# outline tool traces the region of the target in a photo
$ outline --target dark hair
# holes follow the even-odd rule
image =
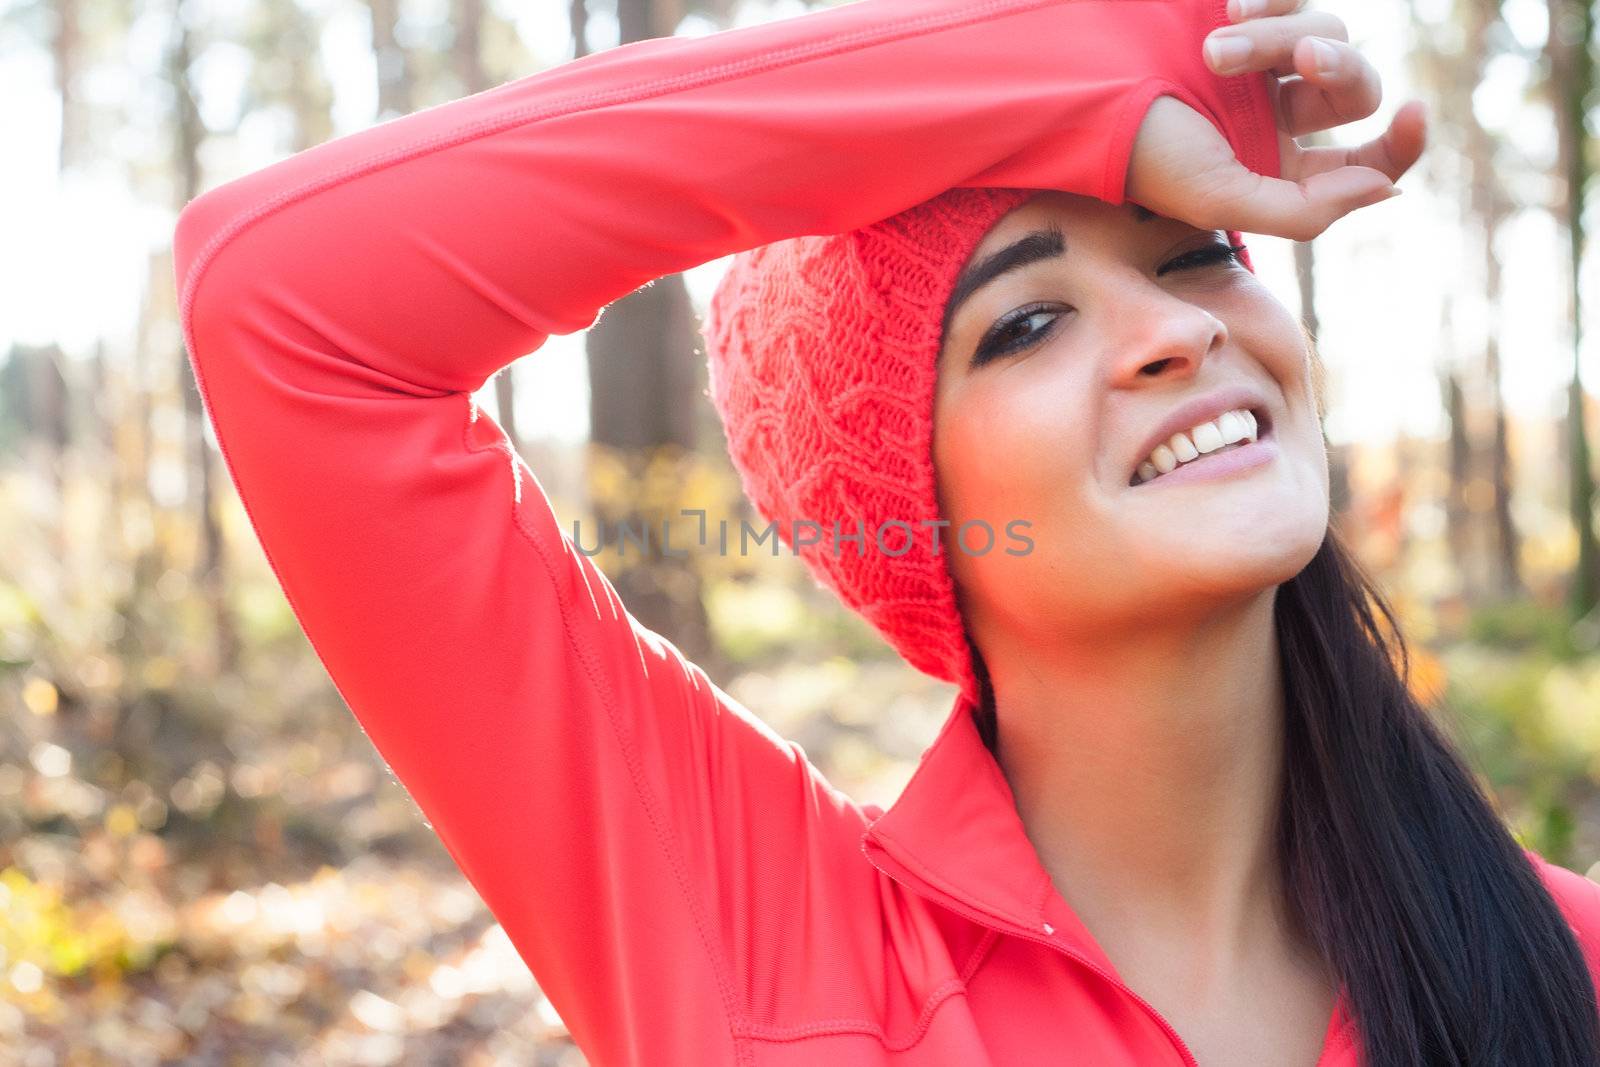
[[[1286,700],[1284,785],[1277,831],[1289,904],[1346,990],[1366,1067],[1432,1067],[1443,1063],[1500,1067],[1591,1067],[1600,1062],[1600,1023],[1594,986],[1574,935],[1529,859],[1504,825],[1458,748],[1408,686],[1410,655],[1389,605],[1331,525],[1318,552],[1301,572],[1278,587],[1274,614]],[[987,670],[973,648],[981,699],[976,725],[992,752],[997,734],[993,693]]]

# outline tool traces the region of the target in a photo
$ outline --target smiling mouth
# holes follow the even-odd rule
[[[1177,469],[1202,462],[1207,458],[1229,452],[1249,444],[1267,440],[1272,436],[1273,426],[1269,412],[1264,408],[1252,407],[1248,409],[1257,421],[1257,435],[1254,442],[1247,438],[1236,441],[1202,454],[1191,460],[1179,462]],[[1136,468],[1128,483],[1129,487],[1135,487],[1159,480],[1160,474],[1146,481],[1141,481]]]

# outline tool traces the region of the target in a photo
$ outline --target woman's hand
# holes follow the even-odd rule
[[[1231,229],[1304,241],[1314,238],[1343,215],[1398,194],[1393,183],[1417,161],[1425,144],[1426,120],[1423,102],[1413,99],[1398,109],[1384,134],[1358,147],[1300,147],[1293,138],[1370,116],[1381,101],[1381,84],[1376,69],[1350,45],[1343,21],[1327,12],[1301,11],[1304,0],[1228,0],[1232,25],[1210,33],[1204,45],[1207,65],[1220,75],[1235,76],[1269,70],[1280,79],[1268,85],[1279,132],[1281,178],[1269,178],[1246,169],[1211,121],[1173,96],[1155,99],[1137,133],[1128,172],[1125,198],[1158,213],[1206,229]]]

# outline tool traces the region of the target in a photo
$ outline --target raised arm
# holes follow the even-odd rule
[[[537,481],[471,396],[494,373],[555,335],[588,327],[606,304],[661,276],[790,235],[841,232],[887,217],[953,186],[1052,187],[1121,203],[1128,151],[1151,98],[1170,91],[1215,120],[1244,158],[1271,174],[1277,145],[1262,81],[1218,78],[1203,67],[1200,40],[1225,19],[1222,0],[862,0],[760,27],[620,47],[322,144],[202,195],[182,212],[175,237],[184,339],[228,470],[296,617],[350,709],[505,929],[583,1049],[603,1064],[733,1064],[750,1006],[796,965],[788,939],[818,934],[792,917],[853,913],[871,887],[857,841],[865,817],[786,744],[625,611],[610,583],[564,536]]]

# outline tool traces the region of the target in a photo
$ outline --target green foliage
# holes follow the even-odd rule
[[[38,992],[43,990],[43,977],[72,978],[91,972],[103,978],[119,978],[128,973],[148,969],[171,942],[160,927],[133,931],[121,912],[103,901],[91,900],[74,903],[64,900],[61,888],[35,881],[15,866],[0,870],[0,956],[13,965],[38,968]],[[33,992],[33,984],[25,979],[19,992]]]
[[[1541,653],[1563,660],[1570,660],[1582,654],[1574,641],[1571,624],[1562,611],[1530,599],[1517,599],[1474,606],[1462,635],[1469,641],[1532,653]]]
[[[1600,843],[1591,819],[1580,818],[1580,812],[1591,811],[1600,795],[1600,656],[1569,661],[1558,658],[1551,650],[1459,641],[1444,654],[1448,684],[1445,704],[1451,726],[1501,805],[1508,822],[1526,844],[1553,862],[1582,869],[1591,863]]]

